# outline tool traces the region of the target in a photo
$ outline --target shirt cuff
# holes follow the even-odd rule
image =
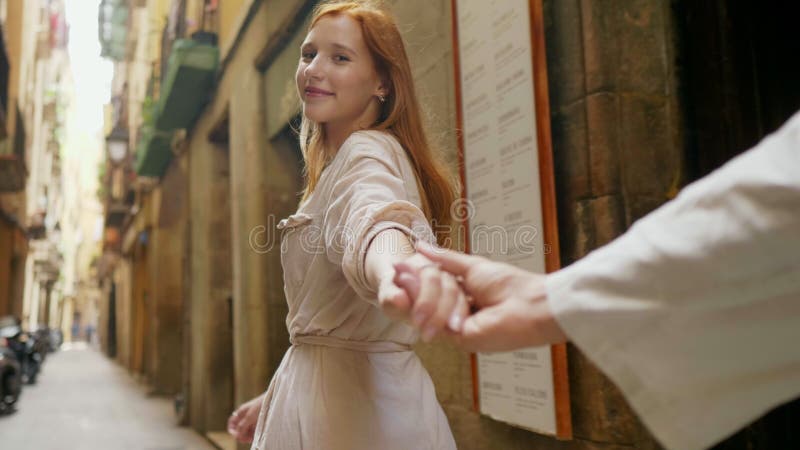
[[[366,275],[366,260],[367,252],[372,241],[379,233],[391,229],[396,229],[402,232],[411,240],[412,244],[420,240],[433,244],[435,240],[429,224],[420,209],[408,201],[394,201],[383,205],[368,215],[359,227],[359,231],[354,238],[354,246],[343,254],[342,269],[346,279],[354,290],[361,298],[374,303],[377,299],[377,288],[369,285]]]

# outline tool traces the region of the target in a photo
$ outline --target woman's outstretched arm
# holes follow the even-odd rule
[[[407,235],[399,229],[390,228],[381,232],[373,239],[368,248],[365,263],[365,272],[368,283],[378,291],[378,302],[387,314],[393,317],[408,320],[421,330],[421,336],[424,341],[429,341],[439,332],[447,327],[452,331],[458,331],[468,312],[466,300],[453,276],[442,271],[424,255],[417,253]],[[394,264],[403,262],[431,280],[426,286],[425,292],[420,292],[415,301],[411,301],[405,290],[397,286],[393,281],[395,274]]]

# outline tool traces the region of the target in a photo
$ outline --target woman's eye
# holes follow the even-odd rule
[[[315,57],[315,52],[304,52],[302,53],[301,54],[301,58],[305,61],[309,61]]]
[[[343,55],[335,55],[334,57],[334,61],[339,62],[350,61],[350,60],[347,56]]]

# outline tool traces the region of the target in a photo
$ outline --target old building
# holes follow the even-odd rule
[[[223,441],[225,421],[233,406],[263,392],[289,344],[284,321],[287,312],[274,224],[295,210],[302,181],[302,160],[291,123],[300,112],[293,79],[299,47],[315,0],[103,0],[100,21],[105,55],[115,61],[114,101],[107,125],[109,161],[106,183],[101,336],[106,350],[159,393],[175,395],[181,422]],[[572,0],[543,2],[561,261],[566,265],[616,237],[639,218],[674,196],[688,182],[706,173],[777,126],[799,107],[797,62],[770,58],[766,49],[774,45],[787,55],[798,54],[796,41],[782,40],[779,30],[789,34],[791,14],[769,15],[722,2],[700,5],[685,1],[601,3]],[[656,444],[611,383],[575,347],[568,350],[574,440],[563,443],[474,413],[470,357],[441,342],[417,347],[433,379],[460,448],[657,448]],[[455,169],[457,140],[451,1],[397,0],[390,3],[404,33],[431,134]],[[762,439],[756,431],[733,439]]]
[[[65,118],[69,72],[66,51],[67,39],[63,3],[39,3],[39,10],[27,6],[26,11],[37,13],[37,46],[35,70],[29,80],[34,105],[29,128],[31,137],[28,147],[30,154],[30,174],[27,190],[27,206],[31,220],[30,256],[26,276],[26,310],[22,313],[31,328],[41,325],[61,326],[61,294],[63,290],[60,275],[63,258],[60,247],[62,227],[61,220],[64,210],[62,168]]]
[[[11,314],[22,319],[25,328],[33,329],[41,325],[68,329],[73,308],[64,309],[64,296],[71,288],[64,285],[62,275],[62,241],[65,225],[61,222],[65,215],[64,203],[63,162],[66,117],[71,99],[71,77],[67,52],[67,30],[62,1],[24,2],[13,0],[0,3],[2,16],[4,49],[0,66],[2,72],[3,134],[0,155],[0,204],[3,220],[0,254],[0,314]]]
[[[25,74],[29,72],[34,60],[30,33],[23,33],[23,24],[31,20],[22,6],[22,2],[11,2],[0,3],[2,30],[2,50],[0,54],[0,98],[1,102],[0,133],[1,144],[0,151],[0,315],[12,314],[22,318],[25,272],[28,249],[27,224],[28,220],[25,190],[30,164],[30,154],[27,150],[28,134],[26,127],[31,101],[21,80]]]

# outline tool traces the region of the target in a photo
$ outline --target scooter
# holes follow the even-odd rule
[[[21,369],[18,361],[17,361],[15,352],[8,347],[8,341],[4,338],[0,338],[0,413],[6,413],[14,410],[14,406],[18,400],[22,389]]]
[[[36,345],[36,339],[31,335],[23,331],[17,323],[6,323],[0,324],[0,337],[5,338],[7,345],[14,353],[21,367],[22,381],[28,384],[34,384],[40,371],[43,359],[41,354]]]
[[[35,351],[41,355],[41,361],[44,362],[48,353],[51,351],[51,336],[50,329],[44,325],[40,325],[33,334],[31,333],[34,342],[33,346]]]
[[[55,328],[50,330],[50,352],[54,352],[58,351],[63,342],[63,332],[59,329]]]

